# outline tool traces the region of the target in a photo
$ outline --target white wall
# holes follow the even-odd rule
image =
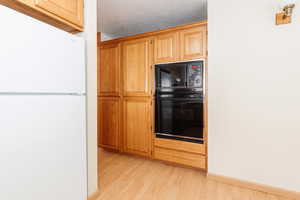
[[[98,185],[98,177],[97,170],[98,166],[97,157],[97,0],[85,0],[85,30],[83,36],[86,40],[86,45],[87,67],[87,124],[88,128],[87,132],[88,148],[88,191],[89,195],[90,195],[97,191]]]
[[[300,191],[300,91],[300,2],[296,6],[292,25],[275,26],[275,15],[281,0],[251,0],[247,1],[233,0],[222,1],[218,0],[209,0],[208,10],[209,30],[209,172],[212,173],[296,191]]]

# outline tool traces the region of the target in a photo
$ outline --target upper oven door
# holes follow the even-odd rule
[[[160,93],[171,92],[189,93],[192,92],[202,92],[204,89],[204,76],[205,72],[204,65],[204,61],[200,60],[198,61],[194,61],[179,63],[161,64],[155,66],[156,76],[155,75],[156,90],[156,94]]]

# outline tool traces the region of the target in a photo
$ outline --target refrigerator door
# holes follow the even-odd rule
[[[8,93],[12,92],[23,93],[85,93],[85,47],[84,40],[81,38],[62,31],[17,12],[0,5],[0,19],[1,33],[0,42],[1,46],[0,51],[0,93]]]
[[[86,143],[85,100],[85,96],[51,96],[47,95],[41,96],[10,96],[0,95],[0,120],[1,124],[0,143],[0,186],[1,190],[0,195],[0,199],[11,200],[15,200],[19,199],[26,200],[83,200],[87,198],[86,151]]]

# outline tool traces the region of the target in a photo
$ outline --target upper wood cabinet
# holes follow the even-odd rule
[[[193,60],[207,57],[207,24],[202,24],[200,25],[194,25],[190,27],[184,27],[184,26],[180,29],[171,30],[168,32],[157,33],[157,34],[154,38],[154,64],[173,62],[191,60]]]
[[[121,108],[121,104],[120,98],[112,97],[102,97],[98,98],[98,140],[99,146],[114,149],[118,149],[120,145],[120,130]]]
[[[180,31],[180,60],[191,60],[195,59],[204,58],[207,56],[207,24],[183,30]]]
[[[151,142],[152,138],[151,133],[151,128],[152,124],[151,117],[151,99],[149,98],[130,97],[124,99],[123,104],[124,108],[123,109],[124,115],[123,119],[124,119],[123,123],[124,133],[124,148],[125,152],[133,153],[146,156],[150,156],[151,152]]]
[[[120,79],[120,46],[117,44],[111,44],[113,45],[108,45],[100,47],[100,64],[98,67],[98,95],[103,96],[119,96],[121,95],[120,84],[121,80]]]
[[[56,15],[59,17],[79,26],[83,26],[83,0],[35,0],[35,4],[36,6]]]
[[[155,37],[154,42],[154,62],[157,63],[162,63],[173,62],[178,60],[179,52],[179,47],[178,32],[169,32],[171,33],[161,34]]]
[[[153,47],[152,43],[151,38],[143,38],[145,39],[140,39],[127,41],[123,43],[122,52],[122,57],[123,79],[123,92],[124,96],[150,96],[151,94],[150,80],[151,78],[152,57],[153,55],[152,51]]]
[[[72,33],[79,32],[83,31],[83,14],[84,0],[4,0],[0,2],[6,6],[16,10],[30,16],[47,23],[56,27]]]

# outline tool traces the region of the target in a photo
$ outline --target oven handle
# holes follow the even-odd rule
[[[204,98],[182,98],[166,97],[156,97],[156,100],[165,100],[180,101],[185,101],[189,102],[192,101],[199,102],[203,102],[204,104]]]

